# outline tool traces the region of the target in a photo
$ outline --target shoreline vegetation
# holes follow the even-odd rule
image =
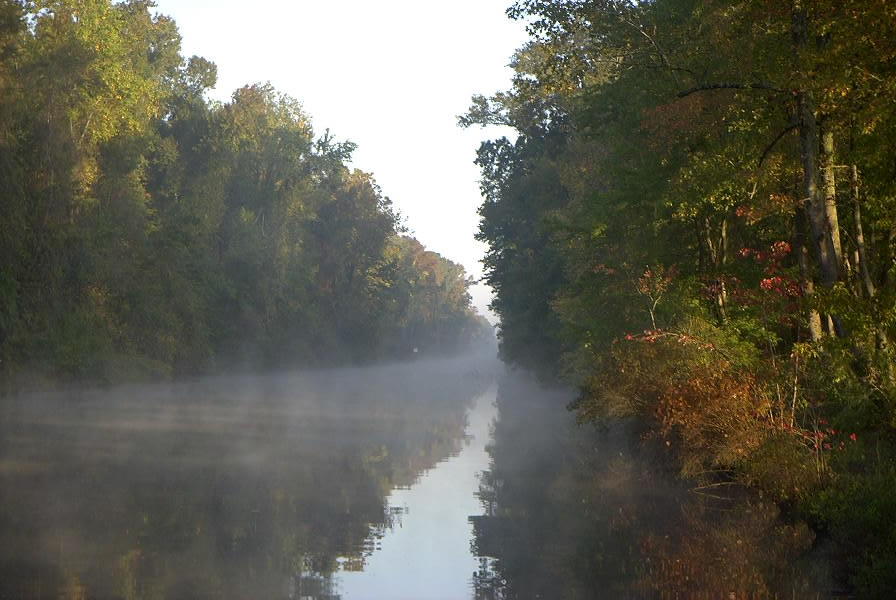
[[[0,198],[0,393],[62,385],[164,380],[247,368],[264,370],[365,363],[453,351],[493,338],[492,326],[472,308],[468,288],[472,281],[461,267],[407,236],[400,217],[370,175],[347,167],[355,144],[315,132],[300,103],[263,83],[241,87],[223,104],[208,100],[205,92],[216,84],[216,65],[201,57],[183,58],[175,22],[153,13],[151,0],[23,1],[0,1]]]
[[[804,600],[846,596],[832,578],[830,544],[819,544],[806,523],[789,519],[773,500],[739,484],[698,486],[679,477],[661,439],[643,440],[643,424],[638,418],[618,419],[598,427],[582,427],[564,407],[577,395],[573,388],[540,384],[529,373],[513,372],[499,378],[496,404],[500,416],[493,427],[490,468],[481,475],[479,495],[485,514],[471,519],[474,529],[474,554],[484,557],[474,578],[475,598],[594,598],[596,589],[605,597],[638,599],[657,598],[797,598]]]
[[[478,152],[484,198],[479,239],[487,243],[486,280],[495,291],[501,356],[505,361],[575,385],[581,392],[573,407],[584,423],[636,417],[646,426],[646,437],[663,445],[682,476],[698,487],[733,482],[750,486],[814,527],[816,545],[832,541],[846,569],[841,582],[861,597],[886,598],[896,589],[896,382],[893,344],[896,336],[896,168],[891,152],[896,135],[896,9],[887,1],[658,0],[651,2],[517,0],[507,14],[528,24],[530,42],[515,54],[513,87],[489,97],[476,96],[461,126],[506,125],[517,135],[485,142]]]

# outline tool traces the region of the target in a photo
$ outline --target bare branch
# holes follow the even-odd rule
[[[790,132],[798,129],[799,125],[798,123],[791,123],[790,125],[780,132],[764,150],[761,155],[753,175],[753,187],[749,197],[751,201],[754,198],[758,190],[759,182],[759,175],[763,164],[768,155],[781,139]]]
[[[751,89],[771,91],[778,93],[789,93],[789,91],[781,89],[765,83],[714,83],[712,84],[705,84],[682,91],[677,94],[677,97],[682,98],[698,92],[725,89]]]
[[[757,170],[762,167],[763,164],[768,155],[782,138],[789,133],[795,130],[799,127],[799,124],[795,123],[790,125],[779,133],[765,149],[761,155],[757,165]]]

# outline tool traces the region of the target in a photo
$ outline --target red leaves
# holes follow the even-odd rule
[[[846,448],[845,440],[841,437],[845,432],[830,427],[807,429],[797,425],[791,425],[787,423],[781,423],[780,429],[794,435],[815,452],[818,453],[835,449],[841,451]],[[856,442],[858,438],[857,434],[854,432],[848,435],[849,440]],[[828,425],[827,419],[818,419],[818,425]]]
[[[752,258],[756,263],[764,265],[763,271],[767,276],[760,281],[759,288],[765,291],[772,292],[782,297],[795,298],[802,296],[802,288],[795,278],[781,274],[782,269],[781,262],[793,251],[790,243],[786,241],[776,241],[770,245],[769,250],[765,251],[746,247],[741,249],[738,253],[741,258]]]
[[[785,258],[792,251],[792,247],[790,243],[786,241],[776,241],[770,245],[768,252],[761,250],[745,247],[741,249],[738,253],[740,257],[745,258],[751,257],[758,263],[768,263],[766,269],[776,269],[780,267],[779,262]]]
[[[667,269],[659,267],[655,270],[648,266],[639,278],[637,282],[637,289],[640,294],[653,298],[660,296],[667,290],[678,273],[677,267],[673,266]]]
[[[802,295],[802,288],[796,280],[780,276],[775,276],[761,280],[760,284],[760,288],[767,291],[771,291],[783,297],[798,297]]]
[[[771,256],[776,260],[781,260],[792,251],[791,244],[785,241],[777,241],[772,244],[771,249]]]

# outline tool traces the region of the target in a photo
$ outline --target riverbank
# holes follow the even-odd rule
[[[609,420],[602,428],[576,424],[574,416],[563,409],[576,395],[568,388],[546,388],[519,371],[501,379],[497,401],[499,414],[491,447],[492,467],[483,477],[479,490],[487,515],[476,520],[476,552],[490,558],[477,577],[478,598],[593,598],[598,592],[609,597],[642,598],[780,598],[823,599],[836,596],[829,559],[806,523],[782,513],[774,501],[735,485],[702,486],[680,480],[663,444],[644,442],[643,429],[636,421]]]
[[[896,171],[889,152],[896,138],[896,109],[881,100],[896,90],[896,22],[888,2],[788,2],[656,0],[651,2],[544,2],[520,0],[507,14],[528,24],[531,40],[514,56],[515,79],[510,89],[474,98],[462,125],[510,125],[515,134],[481,144],[476,159],[484,179],[479,239],[489,244],[485,280],[497,291],[493,309],[499,318],[503,359],[582,390],[576,406],[580,419],[597,422],[613,417],[640,418],[652,438],[667,446],[682,476],[701,486],[732,482],[748,486],[791,510],[836,544],[848,564],[847,587],[864,598],[890,598],[896,588]]]

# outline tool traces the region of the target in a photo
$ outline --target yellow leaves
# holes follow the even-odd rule
[[[51,110],[64,110],[73,126],[72,133],[74,143],[85,151],[119,134],[139,132],[147,124],[148,118],[158,113],[161,96],[161,82],[146,71],[145,53],[139,50],[139,45],[148,42],[134,38],[134,32],[143,26],[133,21],[140,17],[107,0],[84,0],[76,3],[46,3],[47,12],[39,15],[32,50],[35,57],[50,56],[62,51],[72,56],[79,63],[70,65],[63,71],[55,71],[52,63],[37,62],[40,71],[36,76],[52,83],[40,90],[50,101],[44,100]]]
[[[97,160],[93,157],[85,157],[75,166],[74,178],[78,186],[78,189],[81,196],[87,196],[99,177],[100,171]]]

